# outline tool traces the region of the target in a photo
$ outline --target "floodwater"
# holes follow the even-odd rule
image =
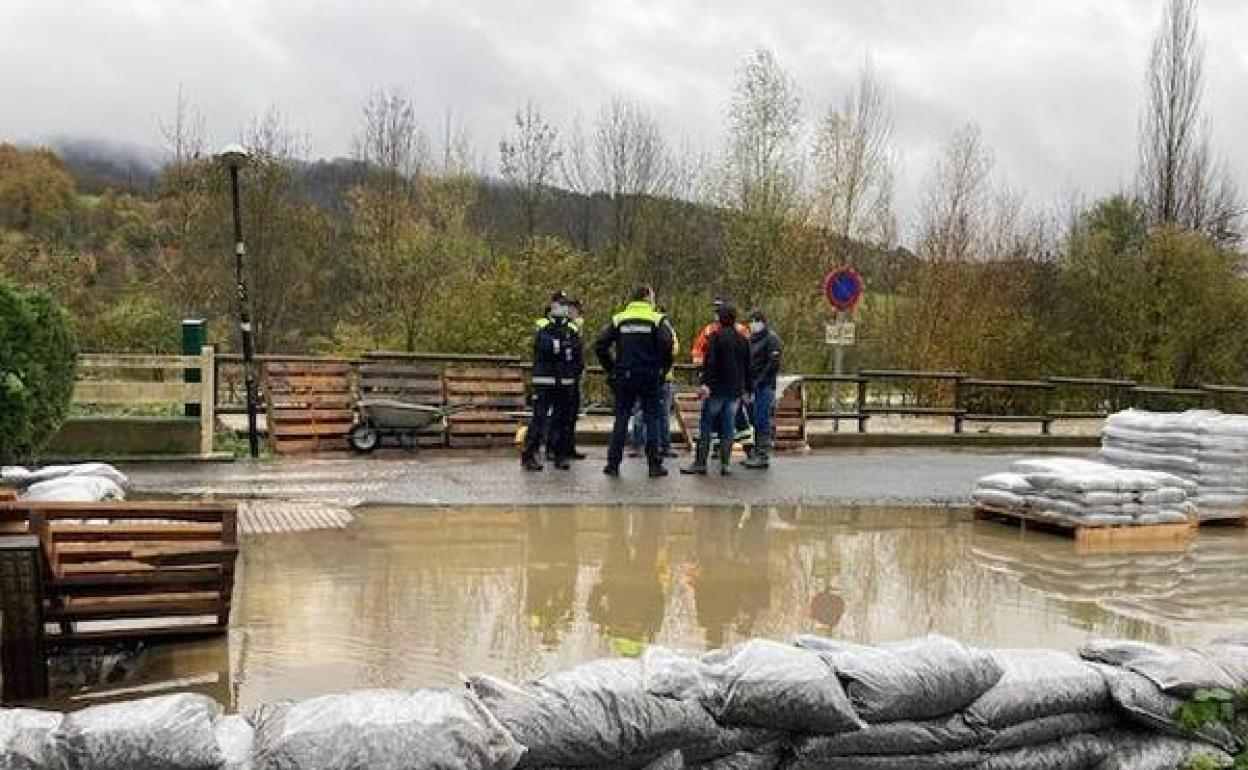
[[[308,697],[351,688],[389,686],[409,688],[455,685],[463,673],[481,671],[517,679],[602,656],[638,654],[649,643],[698,649],[724,646],[755,635],[783,639],[804,631],[871,643],[937,631],[982,646],[1073,648],[1088,638],[1109,635],[1169,643],[1200,642],[1248,622],[1248,530],[1203,530],[1193,542],[1152,553],[1078,553],[1072,540],[973,521],[963,512],[932,509],[653,508],[552,507],[548,508],[365,508],[346,531],[246,537],[240,562],[231,633],[225,639],[155,647],[146,652],[111,695],[137,695],[171,686],[208,692],[238,711],[272,699]]]

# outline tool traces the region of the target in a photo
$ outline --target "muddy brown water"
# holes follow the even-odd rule
[[[698,649],[724,646],[754,636],[786,639],[797,633],[817,633],[871,643],[937,631],[982,646],[1073,648],[1086,639],[1107,635],[1170,643],[1199,642],[1248,624],[1248,530],[1204,530],[1191,543],[1153,552],[1078,553],[1072,541],[1043,533],[1022,532],[992,522],[972,523],[964,512],[929,509],[655,508],[365,508],[347,530],[245,537],[228,638],[150,648],[110,685],[88,686],[69,705],[99,696],[130,697],[171,689],[207,691],[231,709],[245,710],[267,700],[308,697],[352,688],[454,686],[462,673],[482,671],[518,680],[601,656],[638,654],[649,643]]]

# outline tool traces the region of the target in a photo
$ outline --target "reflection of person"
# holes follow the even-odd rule
[[[576,541],[577,521],[575,510],[550,510],[540,509],[526,517],[528,552],[526,562],[526,587],[525,606],[531,628],[540,634],[542,644],[546,646],[556,645],[573,616],[577,567]]]
[[[740,636],[751,636],[756,615],[770,604],[770,587],[767,574],[767,513],[765,509],[751,508],[744,512],[722,509],[700,509],[695,512],[695,551],[696,565],[690,577],[698,622],[705,632],[707,646],[713,648],[724,647],[729,630],[733,630]]]
[[[627,656],[638,655],[658,632],[662,624],[665,602],[664,587],[660,573],[659,556],[665,512],[660,510],[643,510],[626,513],[611,513],[608,517],[608,541],[598,583],[592,591],[589,600],[589,617],[610,640],[616,654]]]

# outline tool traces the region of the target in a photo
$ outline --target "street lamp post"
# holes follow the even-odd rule
[[[248,160],[247,152],[241,145],[231,144],[222,150],[219,156],[228,168],[230,177],[233,218],[237,305],[243,352],[250,456],[254,459],[259,457],[257,419],[257,393],[254,369],[254,339],[244,269],[246,251],[243,236],[239,180],[239,170]]]

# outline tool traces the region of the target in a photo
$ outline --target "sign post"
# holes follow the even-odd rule
[[[827,324],[825,330],[826,342],[833,347],[834,373],[839,376],[843,374],[843,363],[844,349],[855,344],[856,328],[850,319],[865,291],[865,284],[861,276],[853,267],[845,266],[831,271],[825,277],[823,283],[823,294],[835,311],[835,321]],[[839,431],[839,418],[834,423],[834,429]],[[838,395],[838,412],[839,410],[839,390]]]

